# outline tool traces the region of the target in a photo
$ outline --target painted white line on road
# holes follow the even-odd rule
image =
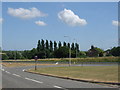
[[[22,76],[15,74],[11,74],[18,77],[20,77]]]
[[[2,69],[0,70],[4,71],[6,70]]]
[[[26,69],[21,70],[24,72],[25,70]]]
[[[6,73],[11,74],[10,72],[6,71],[5,70]]]
[[[33,81],[39,83],[44,83],[33,79],[28,78],[24,78],[31,81]]]
[[[2,69],[2,65],[0,65],[0,69]]]
[[[63,87],[57,86],[53,86],[56,88],[61,88]]]

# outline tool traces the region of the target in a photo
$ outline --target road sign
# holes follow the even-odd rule
[[[38,57],[36,55],[35,57],[35,61],[37,61]]]
[[[35,56],[35,70],[37,70],[37,66],[36,63],[37,65],[37,60],[38,58],[39,57]]]

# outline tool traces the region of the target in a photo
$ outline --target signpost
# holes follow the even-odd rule
[[[36,55],[35,57],[35,70],[37,70],[37,61],[38,57]]]

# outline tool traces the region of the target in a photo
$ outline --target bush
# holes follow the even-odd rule
[[[6,54],[2,54],[2,60],[8,60],[9,58]]]
[[[54,56],[58,58],[67,58],[69,55],[69,48],[64,46],[62,47],[61,47],[55,51],[54,52]]]
[[[110,50],[112,51],[110,51],[113,56],[120,56],[120,47],[115,47]]]

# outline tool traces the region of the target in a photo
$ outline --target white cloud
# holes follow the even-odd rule
[[[71,26],[83,26],[87,24],[86,20],[85,19],[81,19],[78,15],[75,15],[73,11],[67,9],[63,9],[65,10],[59,12],[58,14],[58,18],[64,22],[65,23]]]
[[[120,22],[113,20],[112,23],[112,25],[116,26],[120,26]]]
[[[47,15],[45,14],[37,9],[37,8],[34,7],[29,9],[20,8],[16,9],[12,8],[8,8],[8,14],[10,14],[12,16],[18,17],[23,19],[27,19],[39,17],[43,17]]]
[[[35,21],[35,25],[36,24],[40,26],[46,26],[47,24],[45,22],[41,21]]]
[[[0,24],[2,24],[3,20],[3,18],[0,18]]]

